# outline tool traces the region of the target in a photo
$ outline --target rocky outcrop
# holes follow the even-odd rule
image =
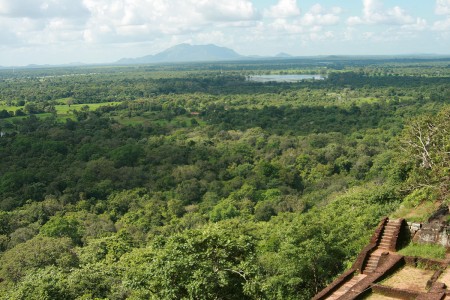
[[[439,244],[445,247],[450,247],[450,226],[448,226],[446,222],[436,220],[429,223],[422,224],[418,230],[411,230],[411,234],[413,235],[412,241],[418,243],[422,243]],[[414,225],[417,229],[417,224],[412,224],[412,228]]]
[[[449,214],[449,210],[448,206],[441,206],[428,220],[428,222],[423,224],[419,223],[408,223],[409,228],[413,242],[418,243],[438,244],[446,247],[450,247],[450,227],[448,224],[447,219]]]

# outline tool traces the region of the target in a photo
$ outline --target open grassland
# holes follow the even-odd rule
[[[74,112],[87,108],[92,111],[105,106],[112,106],[120,104],[122,102],[105,102],[101,103],[76,104],[68,104],[59,104],[54,106],[57,115],[59,119],[61,118],[63,119],[72,117]],[[9,112],[14,112],[20,109],[24,110],[25,106],[8,105],[4,102],[0,102],[0,111],[5,110]],[[35,115],[40,118],[45,118],[51,115],[50,113],[40,113]],[[18,116],[9,118],[7,119],[11,120],[18,119],[22,119],[27,116]],[[59,103],[63,102],[67,102],[67,99],[63,99],[63,101],[58,101]]]

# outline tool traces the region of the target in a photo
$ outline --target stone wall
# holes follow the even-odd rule
[[[410,230],[413,242],[420,243],[439,244],[445,247],[450,247],[450,226],[446,222],[438,220],[434,220],[426,224],[414,223],[407,223]]]

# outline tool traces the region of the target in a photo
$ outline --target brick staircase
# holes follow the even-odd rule
[[[370,285],[365,286],[361,281],[367,277],[369,279],[377,275],[376,271],[383,253],[396,251],[395,247],[397,238],[402,222],[401,218],[400,220],[389,220],[384,225],[381,236],[378,240],[376,247],[373,252],[372,251],[363,268],[362,273],[356,275],[333,292],[327,297],[316,299],[336,300],[341,299],[354,299],[354,294],[352,297],[352,292],[357,294],[360,293]],[[361,284],[357,284],[361,282]]]
[[[328,297],[325,299],[330,300],[336,300],[338,299],[349,291],[353,287],[359,282],[367,276],[366,274],[359,274],[355,276],[352,279],[347,282],[333,293]]]
[[[377,267],[379,263],[382,253],[388,251],[395,251],[395,240],[399,231],[401,224],[401,220],[389,220],[387,224],[385,225],[381,239],[378,245],[376,251],[372,252],[367,262],[363,271],[364,274],[368,274],[373,272]]]
[[[401,225],[401,220],[389,220],[387,224],[385,225],[382,236],[381,240],[378,246],[378,249],[382,249],[386,251],[395,251],[395,244],[392,242],[398,237],[394,235],[398,232]]]
[[[377,268],[379,261],[381,257],[382,251],[374,251],[370,256],[363,271],[364,274],[367,274],[372,272]]]

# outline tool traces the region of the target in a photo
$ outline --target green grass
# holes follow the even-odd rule
[[[414,222],[423,222],[427,220],[432,214],[438,208],[435,203],[429,202],[425,202],[415,207],[411,207],[407,205],[403,204],[392,214],[392,218],[403,218],[409,221]]]
[[[433,259],[443,259],[445,258],[446,248],[440,245],[432,244],[423,244],[411,243],[406,247],[400,250],[399,253],[405,256],[410,256],[426,258]]]
[[[426,221],[433,212],[438,208],[439,204],[437,200],[437,195],[436,190],[428,187],[415,190],[404,198],[402,204],[393,215],[394,218],[404,218],[410,221],[415,222],[421,222]]]
[[[66,98],[61,98],[56,100],[56,102],[61,103],[67,104],[70,100],[73,101],[73,97],[68,97]]]
[[[100,107],[107,106],[112,106],[120,104],[122,102],[103,102],[105,103],[100,103],[78,104],[73,104],[69,107],[67,104],[55,105],[56,112],[58,116],[58,119],[64,120],[72,116],[72,111],[79,111],[83,106],[88,106],[90,110],[95,110]],[[0,110],[15,111],[20,108],[24,108],[25,107],[14,106],[10,106],[0,102]],[[22,119],[28,116],[20,116],[18,117],[12,117],[3,120],[7,121],[11,121],[15,119]],[[40,114],[36,114],[37,117],[42,118],[48,117],[51,113],[42,113]]]
[[[22,107],[18,106],[10,106],[5,104],[1,104],[0,102],[0,110],[4,110],[16,112],[15,111],[21,108],[23,108],[23,105]]]
[[[120,104],[122,102],[107,102],[103,103],[99,103],[81,104],[73,104],[69,107],[68,105],[56,105],[55,108],[58,115],[60,114],[65,115],[69,114],[71,110],[72,111],[76,111],[81,110],[82,107],[87,106],[88,106],[90,110],[94,110],[100,107],[107,106],[112,106]]]
[[[206,124],[201,118],[190,116],[177,116],[169,121],[161,118],[161,116],[155,113],[147,113],[141,116],[126,117],[120,116],[113,117],[115,120],[124,125],[152,124],[151,123],[163,126],[171,125],[175,127],[184,127],[189,126],[192,118],[196,119],[200,126],[205,126]],[[87,105],[91,111],[92,111],[104,106],[112,106],[120,104],[122,102],[106,102],[102,103],[76,104],[69,105],[65,104],[55,105],[55,109],[57,114],[57,119],[62,122],[69,118],[74,119],[75,117],[72,111],[78,111]],[[0,110],[5,109],[8,111],[14,111],[22,107],[10,106],[0,102]],[[19,119],[27,118],[29,116],[22,116],[18,117],[13,117],[2,120],[8,122]],[[52,113],[35,114],[39,118],[48,118]],[[60,99],[56,101],[67,103],[68,99]]]

